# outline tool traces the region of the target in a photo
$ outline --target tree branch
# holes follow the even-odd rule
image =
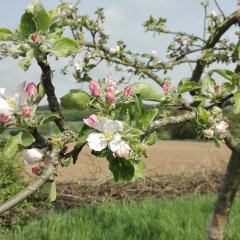
[[[40,62],[42,61],[37,61],[38,64],[42,71],[42,76],[41,74],[42,82],[47,96],[48,104],[49,102],[49,107],[51,111],[57,113],[60,117],[60,119],[56,119],[54,120],[56,124],[62,132],[68,130],[69,130],[69,128],[60,109],[59,103],[55,94],[55,88],[52,83],[52,72],[50,67],[48,63],[47,62],[47,58],[45,59],[46,63]]]
[[[12,208],[24,200],[37,190],[52,177],[56,177],[54,176],[55,174],[56,168],[54,165],[50,164],[49,166],[43,174],[35,180],[25,189],[21,192],[16,195],[0,205],[0,215],[8,210]]]

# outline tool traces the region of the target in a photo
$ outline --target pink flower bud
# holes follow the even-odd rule
[[[87,125],[93,128],[96,124],[96,123],[100,122],[99,121],[98,117],[94,114],[92,114],[89,118],[85,119],[83,119],[83,122]]]
[[[39,35],[35,33],[31,34],[31,40],[34,42],[38,42],[40,39]]]
[[[125,87],[123,91],[125,96],[131,96],[132,91],[131,86],[132,85],[129,85]]]
[[[1,116],[0,114],[0,122],[5,123],[9,123],[12,119],[12,117],[7,115],[2,114]]]
[[[226,130],[229,126],[227,122],[223,121],[220,122],[220,123],[216,125],[216,132],[220,134],[225,134],[226,132]]]
[[[163,83],[162,89],[163,87],[163,91],[168,91],[170,87],[170,85],[166,83],[164,85]]]
[[[107,91],[106,96],[106,101],[109,103],[113,103],[116,99],[115,93],[112,91]]]
[[[203,132],[204,136],[209,139],[213,138],[214,132],[212,129],[205,129]]]
[[[22,113],[23,117],[30,117],[31,115],[31,107],[29,106],[26,106],[22,107]]]
[[[37,86],[32,82],[28,84],[25,91],[27,92],[25,93],[29,96],[36,96],[38,94],[37,90]]]
[[[89,88],[93,96],[96,97],[100,95],[100,87],[97,81],[95,80],[91,80],[89,86]]]
[[[121,158],[127,157],[128,156],[130,151],[130,147],[126,142],[122,141],[119,143],[118,149],[115,151],[113,155],[116,157]]]
[[[214,87],[214,91],[217,92],[219,89],[219,85],[215,85]]]
[[[41,169],[38,167],[33,167],[32,169],[32,173],[37,175],[38,174],[40,173]]]

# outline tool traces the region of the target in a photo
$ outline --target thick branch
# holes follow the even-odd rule
[[[25,189],[24,190],[5,202],[0,205],[0,215],[6,211],[12,208],[24,200],[33,193],[37,190],[45,183],[51,178],[54,177],[56,169],[56,167],[51,164],[49,166],[43,174],[35,180]]]
[[[51,111],[57,113],[60,117],[60,119],[58,119],[54,120],[56,124],[62,132],[66,130],[69,130],[69,128],[60,109],[59,103],[55,94],[55,88],[52,83],[52,75],[51,77],[52,72],[50,67],[48,63],[46,58],[46,63],[45,63],[38,61],[38,65],[39,65],[42,71],[42,76],[41,74],[42,82],[47,96],[48,104],[49,102],[49,107]]]
[[[208,239],[211,240],[222,240],[224,236],[224,232],[228,219],[232,205],[233,204],[236,193],[240,185],[240,148],[238,145],[238,148],[233,151],[228,165],[226,175],[225,173],[224,181],[217,200],[215,204],[214,215],[213,213],[212,221],[209,227],[208,235]]]

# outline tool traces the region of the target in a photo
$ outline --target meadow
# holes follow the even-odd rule
[[[135,200],[110,203],[110,202],[99,205],[93,204],[86,205],[81,208],[77,208],[66,212],[56,211],[43,215],[26,226],[22,228],[18,227],[12,232],[6,235],[0,237],[1,240],[61,240],[65,239],[78,240],[105,240],[109,239],[121,240],[125,239],[130,240],[168,240],[172,239],[177,240],[198,240],[206,238],[206,230],[210,220],[214,201],[213,195],[190,195],[185,197],[160,199],[148,198],[141,201],[133,201]],[[240,202],[238,198],[234,206],[227,231],[225,240],[235,239],[234,240],[240,239],[239,230],[240,215],[238,214],[240,210]]]

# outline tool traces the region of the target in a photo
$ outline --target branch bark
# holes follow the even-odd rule
[[[224,236],[224,231],[226,227],[228,220],[229,215],[233,204],[236,193],[240,185],[240,146],[238,145],[237,147],[233,148],[233,149],[229,163],[227,169],[224,179],[222,187],[218,195],[217,201],[216,201],[213,215],[211,224],[210,224],[208,232],[208,239],[211,240],[222,240]]]
[[[37,190],[52,177],[54,177],[56,169],[56,168],[54,165],[50,164],[49,166],[43,174],[35,180],[25,189],[21,192],[16,195],[0,205],[0,215],[12,208],[24,200],[32,194]]]
[[[60,109],[60,107],[59,103],[55,94],[55,88],[52,83],[52,72],[50,66],[47,62],[47,58],[45,59],[46,63],[39,61],[38,60],[38,64],[42,71],[41,79],[47,96],[48,104],[49,102],[49,107],[51,111],[57,113],[60,117],[60,119],[56,119],[54,120],[56,124],[59,128],[61,132],[68,130],[69,130],[69,128]]]

